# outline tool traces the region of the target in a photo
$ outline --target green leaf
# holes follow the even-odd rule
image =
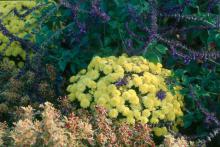
[[[155,63],[159,63],[157,62],[161,63],[161,55],[159,54],[154,53],[156,52],[149,52],[147,53],[145,54],[147,55],[144,55],[145,58],[149,60],[149,61]]]
[[[58,63],[59,69],[63,72],[65,69],[67,64],[67,60],[61,59]]]
[[[168,49],[167,47],[161,44],[158,44],[156,47],[156,48],[160,53],[165,54]]]
[[[190,127],[190,126],[192,123],[194,118],[194,114],[192,113],[188,113],[190,114],[186,114],[184,117],[184,128],[186,128]]]

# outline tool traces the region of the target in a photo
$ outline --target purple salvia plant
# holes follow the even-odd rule
[[[144,48],[143,54],[146,54],[148,46],[153,40],[154,42],[155,37],[157,34],[158,30],[158,26],[157,22],[158,16],[157,18],[158,14],[157,1],[155,0],[149,0],[150,8],[150,20],[151,24],[150,25],[150,29],[149,36],[143,48]]]
[[[172,7],[165,8],[161,7],[160,9],[161,13],[171,14],[178,13],[182,13],[185,7],[189,5],[191,2],[191,0],[186,0],[182,3],[184,4],[180,4]]]
[[[174,18],[178,20],[192,21],[197,22],[201,22],[207,25],[209,25],[213,27],[216,27],[204,18],[197,17],[192,15],[183,15],[176,13],[178,14],[166,14],[160,13],[159,15],[160,17],[169,18]]]
[[[197,17],[192,15],[170,14],[163,14],[158,10],[156,5],[156,1],[151,0],[149,1],[150,7],[150,25],[149,27],[145,25],[144,20],[140,18],[135,11],[135,10],[130,7],[129,7],[128,11],[131,16],[132,19],[142,31],[146,33],[147,37],[140,37],[142,36],[136,34],[131,30],[129,29],[128,24],[127,22],[126,25],[126,29],[129,35],[141,41],[145,42],[142,53],[146,54],[148,45],[155,40],[156,41],[164,43],[169,46],[170,52],[174,55],[178,56],[184,59],[184,63],[188,64],[190,61],[195,60],[207,60],[220,58],[220,52],[218,51],[196,51],[188,47],[182,43],[178,41],[173,40],[165,38],[165,35],[170,34],[177,32],[179,33],[180,32],[184,33],[189,31],[193,29],[202,30],[206,30],[219,29],[220,24],[219,17],[216,17],[216,24],[213,24],[208,21],[204,18]],[[178,20],[183,20],[190,21],[201,22],[204,24],[200,26],[198,26],[184,27],[179,29],[177,28],[177,24],[169,28],[163,29],[164,30],[158,29],[158,22],[157,22],[159,17],[162,18],[174,18]],[[190,3],[190,1],[186,1],[185,4],[186,5]],[[146,40],[148,41],[143,41]]]
[[[196,96],[193,90],[192,85],[190,85],[190,95],[194,101],[195,101],[196,105],[201,112],[205,115],[205,123],[209,124],[207,125],[212,125],[216,127],[207,135],[203,136],[198,137],[200,136],[196,137],[201,139],[198,139],[204,144],[205,144],[212,141],[212,139],[216,137],[220,132],[220,122],[214,113],[212,113],[208,112],[196,98]]]
[[[72,18],[76,25],[79,31],[76,36],[77,37],[75,37],[78,42],[79,40],[78,41],[79,37],[80,35],[81,37],[81,35],[86,33],[86,24],[82,22],[79,21],[78,16],[79,12],[79,8],[78,4],[73,4],[69,2],[66,0],[60,0],[60,4],[67,8],[71,10],[72,16]],[[73,34],[72,32],[71,35]]]
[[[133,43],[132,39],[125,39],[123,42],[124,46],[125,44],[125,49],[128,55],[132,56],[134,51],[133,47]]]
[[[105,13],[105,12],[101,10],[100,5],[100,0],[93,0],[91,6],[90,14],[91,16],[101,18],[102,21],[103,19],[103,22],[108,22],[110,20],[110,16]]]
[[[219,3],[220,3],[220,0],[208,0],[208,12],[210,13],[215,6]]]

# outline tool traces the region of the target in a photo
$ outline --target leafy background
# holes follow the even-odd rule
[[[143,0],[107,0],[95,0],[91,1],[77,0],[63,0],[48,4],[46,8],[41,10],[41,16],[35,16],[38,21],[37,27],[32,30],[35,34],[36,40],[35,44],[41,49],[32,60],[32,63],[26,65],[22,70],[40,71],[39,68],[44,70],[40,73],[44,73],[48,76],[46,65],[50,65],[54,67],[56,73],[51,88],[56,90],[56,97],[65,95],[65,88],[68,84],[68,80],[70,76],[75,74],[82,69],[86,67],[92,58],[97,55],[104,57],[113,55],[118,56],[124,53],[131,55],[141,55],[153,62],[160,62],[165,67],[173,71],[173,76],[168,82],[168,86],[179,85],[183,87],[182,92],[185,98],[185,104],[184,127],[180,129],[180,132],[189,135],[206,135],[211,131],[219,127],[215,120],[220,117],[219,113],[220,83],[220,64],[219,60],[220,42],[220,21],[218,16],[220,15],[220,5],[218,0],[156,0],[158,1],[151,0],[147,1]],[[201,54],[213,54],[217,57],[210,56],[207,60],[203,57],[199,57],[192,58],[194,54],[190,48]],[[155,27],[156,33],[172,43],[170,44],[165,42],[155,36]],[[175,45],[177,41],[189,48],[183,48]],[[33,68],[31,64],[40,65]],[[49,101],[58,102],[55,98]],[[213,25],[205,25],[206,21]],[[49,3],[46,0],[38,2]],[[151,12],[156,12],[156,16]],[[173,47],[178,51],[173,51]],[[147,28],[152,31],[146,31]],[[179,14],[175,16],[171,14]],[[217,141],[214,142],[219,145]]]

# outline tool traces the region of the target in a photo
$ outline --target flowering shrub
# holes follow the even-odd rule
[[[6,132],[6,124],[4,123],[0,123],[0,146],[3,145],[3,140],[2,139]]]
[[[174,136],[170,135],[166,135],[164,141],[165,142],[158,147],[196,147],[196,144],[194,142],[190,142],[185,139],[184,137],[180,137],[176,138]]]
[[[30,106],[26,107],[22,107],[23,114],[21,116],[20,120],[14,123],[14,126],[9,133],[8,131],[6,136],[10,136],[9,140],[11,140],[8,145],[13,146],[37,146],[41,145],[58,147],[59,146],[65,146],[69,147],[78,146],[86,146],[91,145],[95,146],[112,145],[117,146],[132,145],[156,146],[150,136],[151,130],[146,124],[144,125],[137,123],[133,126],[126,124],[118,124],[112,121],[107,118],[107,111],[103,107],[97,106],[94,113],[90,113],[83,110],[79,110],[77,114],[71,113],[68,117],[62,116],[58,110],[54,108],[52,104],[47,102],[41,106],[42,110],[40,114],[41,120],[36,119],[36,113],[34,109]],[[6,131],[5,130],[6,128],[4,124],[0,124],[0,139]],[[5,145],[7,142],[0,140],[2,145]]]
[[[25,107],[23,108],[25,112],[24,115],[23,119],[19,120],[18,122],[14,123],[15,127],[11,132],[11,136],[13,139],[16,146],[36,145],[40,145],[42,143],[45,145],[54,146],[58,147],[59,146],[64,146],[68,145],[68,143],[72,141],[69,138],[69,134],[67,130],[66,128],[65,130],[65,124],[61,117],[59,113],[53,106],[51,103],[46,103],[41,107],[45,110],[42,113],[42,121],[34,120],[33,115],[33,108],[29,106],[30,107]]]
[[[129,1],[117,0],[112,1],[102,0],[68,0],[4,1],[0,1],[0,133],[0,146],[147,146],[154,146],[163,142],[163,146],[201,146],[201,144],[207,144],[211,146],[220,146],[216,141],[220,131],[220,105],[219,101],[220,95],[220,49],[220,13],[219,0],[136,0]],[[70,95],[66,96],[66,87],[70,84],[67,90]],[[152,131],[155,135],[152,141]],[[119,57],[123,53],[129,54]],[[20,115],[23,110],[26,114]]]
[[[184,63],[197,62],[219,59],[220,55],[218,50],[219,44],[219,37],[218,33],[219,25],[219,21],[218,17],[219,11],[215,0],[206,1],[188,0],[170,0],[166,1],[162,0],[136,0],[124,3],[120,0],[111,2],[103,0],[80,1],[76,0],[59,0],[56,5],[44,12],[45,17],[39,20],[41,26],[39,31],[36,35],[40,38],[37,42],[42,45],[45,49],[49,51],[51,56],[47,56],[48,60],[54,63],[60,71],[70,74],[75,73],[82,68],[85,68],[94,55],[102,55],[107,56],[120,54],[125,52],[132,55],[142,55],[151,61],[158,62],[162,62],[162,59],[171,53],[166,60],[173,60],[169,56],[173,56],[180,62],[182,61],[177,59],[183,59]]]
[[[75,76],[70,77],[71,84],[68,86],[67,91],[71,93],[68,96],[71,101],[78,100],[82,108],[87,108],[97,104],[105,107],[109,112],[109,117],[122,119],[131,124],[135,124],[135,120],[140,121],[143,123],[149,123],[156,124],[160,121],[175,121],[178,117],[183,115],[181,108],[183,107],[183,97],[178,92],[177,86],[173,95],[168,89],[165,81],[167,77],[171,75],[171,71],[163,68],[161,64],[154,64],[139,56],[129,57],[123,55],[117,58],[113,56],[105,58],[95,57],[93,59],[88,66],[88,68],[81,71]]]

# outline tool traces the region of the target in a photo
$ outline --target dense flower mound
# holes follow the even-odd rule
[[[178,92],[179,87],[175,87],[175,92],[173,95],[168,89],[165,80],[171,75],[171,71],[163,68],[160,63],[155,64],[148,61],[142,57],[138,56],[129,57],[125,55],[123,55],[117,58],[113,56],[105,58],[98,57],[94,57],[87,69],[80,71],[76,76],[72,76],[70,79],[71,84],[68,86],[67,91],[71,93],[68,96],[71,101],[79,101],[81,107],[85,108],[92,107],[95,105],[101,105],[108,109],[109,117],[113,118],[117,118],[128,123],[133,124],[137,121],[144,123],[158,124],[160,122],[176,121],[177,117],[184,115],[183,114],[181,109],[183,105],[183,97]]]
[[[2,22],[2,25],[12,34],[20,38],[28,37],[28,40],[34,41],[34,37],[31,34],[31,29],[34,25],[30,25],[37,21],[36,20],[31,10],[38,4],[34,1],[9,1],[11,2],[5,1],[1,1],[0,6],[0,18]],[[20,61],[17,63],[19,67],[23,66],[23,62],[21,61],[24,61],[26,57],[26,53],[19,42],[14,40],[14,39],[4,35],[4,30],[0,30],[0,53],[3,53],[4,57],[4,60],[13,59]],[[14,60],[9,61],[14,64],[15,64]]]

